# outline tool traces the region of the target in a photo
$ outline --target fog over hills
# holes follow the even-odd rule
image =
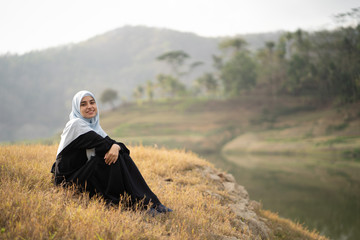
[[[76,44],[71,44],[28,53],[23,55],[0,55],[0,98],[2,103],[0,107],[0,141],[8,141],[39,138],[52,136],[57,132],[61,131],[68,118],[72,96],[78,91],[84,89],[92,91],[99,97],[104,89],[111,88],[117,90],[120,97],[130,98],[135,87],[149,80],[155,81],[156,75],[168,71],[167,66],[163,63],[156,61],[156,57],[168,51],[177,50],[183,50],[191,56],[187,63],[198,61],[205,63],[184,81],[189,86],[192,80],[204,72],[212,71],[212,54],[219,54],[218,45],[222,38],[207,38],[198,36],[192,33],[187,33],[164,29],[151,28],[138,26],[134,27],[127,26],[94,37],[86,41]],[[266,34],[256,34],[241,36],[249,42],[249,49],[253,50],[263,46],[265,41],[276,41],[281,33],[270,33]]]

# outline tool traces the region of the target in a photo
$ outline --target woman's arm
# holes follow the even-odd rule
[[[86,133],[81,135],[72,142],[69,145],[70,149],[90,149],[95,148],[95,151],[97,155],[103,155],[103,156],[109,151],[112,146],[112,145],[116,143],[115,141],[107,137],[103,137],[93,131],[90,131]]]
[[[115,141],[108,136],[104,138],[93,131],[90,131],[80,136],[71,143],[72,148],[84,149],[88,149],[95,148],[96,155],[104,156],[105,163],[109,165],[116,162],[118,158],[118,155],[120,151],[129,155],[131,151],[123,143]]]
[[[121,147],[121,151],[129,155],[130,155],[130,150],[125,146],[126,145],[121,142],[115,142]]]
[[[77,149],[90,149],[95,148],[95,151],[96,155],[100,156],[104,156],[105,163],[109,165],[116,162],[118,158],[119,152],[121,149],[120,145],[118,143],[107,136],[105,138],[99,135],[93,131],[90,131],[80,136],[76,139],[70,144],[72,149],[76,148]]]
[[[112,141],[118,145],[120,146],[120,151],[129,155],[130,155],[130,151],[126,146],[124,143],[120,142],[118,142],[112,139],[108,136],[105,137],[107,138],[111,141]]]
[[[104,160],[105,158],[105,163],[109,165],[116,162],[118,158],[119,153],[121,148],[120,147],[118,144],[114,143],[111,147],[110,149],[105,155]]]

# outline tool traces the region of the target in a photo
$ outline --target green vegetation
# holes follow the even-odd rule
[[[354,102],[360,100],[360,48],[358,44],[360,40],[359,33],[360,29],[359,18],[360,7],[342,15],[338,18],[351,17],[356,24],[331,31],[305,32],[300,29],[294,32],[288,32],[281,35],[277,42],[269,41],[265,42],[264,46],[255,52],[251,52],[246,48],[247,42],[239,37],[223,39],[218,46],[222,53],[221,55],[213,55],[213,65],[216,70],[212,73],[207,73],[194,81],[198,88],[186,90],[185,85],[179,84],[180,76],[186,73],[179,70],[190,55],[182,51],[172,51],[159,56],[157,60],[166,61],[172,70],[172,75],[158,75],[158,81],[160,86],[165,92],[169,92],[168,97],[194,96],[200,93],[206,96],[217,96],[216,92],[222,91],[220,96],[227,97],[238,97],[252,89],[276,104],[279,97],[291,95],[304,97],[309,96],[321,103],[336,102],[341,104]],[[202,85],[202,91],[199,93],[199,85]],[[345,129],[346,125],[342,125],[337,127]],[[276,119],[268,119],[272,122]]]
[[[117,97],[117,92],[115,90],[111,89],[105,89],[100,98],[101,102],[105,104],[108,103],[110,103],[114,109],[114,101],[116,100],[118,96]]]

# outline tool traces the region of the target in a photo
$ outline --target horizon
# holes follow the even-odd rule
[[[34,52],[38,52],[45,51],[51,49],[60,48],[79,44],[90,40],[97,37],[97,36],[101,36],[120,29],[127,28],[144,28],[161,30],[179,32],[177,33],[191,34],[203,38],[223,38],[239,36],[256,35],[266,34],[270,33],[285,32],[284,30],[279,30],[263,32],[258,32],[241,34],[237,34],[230,36],[203,36],[193,32],[188,31],[184,31],[162,27],[154,27],[142,25],[125,25],[108,31],[93,35],[86,39],[75,42],[62,43],[58,45],[43,47],[45,48],[34,49],[24,52],[11,52],[1,53],[0,51],[0,57],[6,55],[17,55],[19,56],[27,54]]]
[[[178,1],[174,0],[155,0],[151,2],[136,0],[129,2],[113,0],[93,1],[78,0],[74,2],[69,0],[51,2],[44,0],[34,0],[30,2],[23,0],[15,0],[8,2],[0,1],[0,31],[1,35],[0,44],[0,54],[22,54],[33,51],[39,51],[50,48],[82,42],[95,36],[127,26],[143,26],[192,33],[202,37],[225,37],[250,34],[284,31],[294,31],[301,28],[306,31],[331,30],[336,26],[330,18],[337,14],[347,12],[360,5],[356,0],[342,0],[319,0],[315,1],[305,0],[301,2],[280,0],[266,1],[257,0],[253,1],[222,0],[215,0],[211,2],[200,0],[193,1],[189,0]]]

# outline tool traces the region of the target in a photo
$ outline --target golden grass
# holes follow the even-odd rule
[[[131,155],[151,188],[165,205],[173,209],[173,213],[151,217],[141,211],[130,211],[119,208],[108,207],[99,199],[89,199],[85,194],[74,194],[73,190],[56,187],[51,183],[50,169],[55,157],[57,146],[31,145],[13,145],[9,146],[0,146],[0,239],[218,239],[222,236],[235,237],[241,239],[252,239],[251,232],[242,232],[232,225],[233,214],[215,198],[205,194],[206,189],[226,197],[226,193],[219,191],[215,185],[203,175],[199,168],[210,164],[193,154],[178,150],[155,149],[141,146],[131,147]]]
[[[276,239],[279,240],[283,239],[300,240],[310,240],[314,239],[319,240],[328,240],[328,238],[324,236],[320,236],[318,232],[314,231],[311,232],[306,229],[302,224],[296,223],[288,219],[280,218],[277,214],[270,211],[264,210],[259,210],[259,214],[267,219],[268,219],[268,224],[273,230],[273,234],[272,239]]]

